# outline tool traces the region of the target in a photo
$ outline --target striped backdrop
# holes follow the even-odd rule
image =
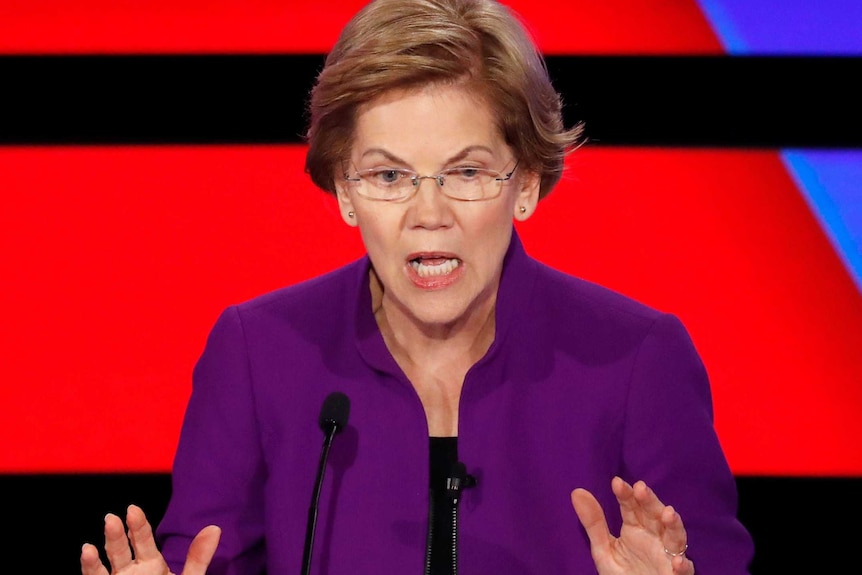
[[[330,198],[314,188],[303,171],[304,97],[342,25],[363,2],[354,0],[150,0],[136,3],[111,0],[0,0],[0,295],[6,303],[0,334],[0,508],[8,523],[2,572],[76,573],[81,543],[100,542],[103,514],[138,502],[157,522],[170,494],[169,468],[195,361],[218,311],[232,303],[319,274],[363,253],[356,231],[343,225]],[[591,279],[680,316],[689,328],[713,381],[717,427],[740,488],[740,516],[756,538],[755,574],[837,570],[862,533],[852,520],[862,514],[862,148],[862,4],[842,0],[510,1],[534,33],[565,102],[567,123],[584,120],[591,143],[571,156],[563,182],[519,229],[529,252],[560,269]]]

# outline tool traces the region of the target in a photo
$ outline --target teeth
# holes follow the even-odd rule
[[[437,265],[426,265],[420,260],[414,260],[410,262],[412,267],[420,277],[431,277],[445,275],[450,273],[459,266],[459,260],[452,258],[454,259],[448,259],[442,263]]]

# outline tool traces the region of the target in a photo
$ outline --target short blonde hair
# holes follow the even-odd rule
[[[494,111],[501,133],[518,158],[521,165],[541,175],[540,198],[546,196],[561,178],[566,154],[582,143],[583,129],[581,123],[567,130],[563,122],[561,97],[552,86],[544,60],[524,24],[512,10],[494,0],[373,0],[358,12],[345,27],[327,58],[311,92],[308,107],[309,127],[306,134],[308,149],[305,168],[314,183],[326,192],[335,193],[335,178],[352,145],[357,109],[391,89],[410,89],[434,83],[468,82]]]

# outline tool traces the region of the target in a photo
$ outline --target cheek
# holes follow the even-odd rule
[[[472,244],[480,251],[491,250],[495,253],[507,250],[513,225],[511,213],[508,206],[500,206],[499,209],[491,210],[481,215],[464,222],[466,234],[472,238]]]
[[[503,235],[507,234],[509,229],[513,224],[513,214],[514,204],[508,198],[507,201],[491,210],[481,218],[481,222],[479,225],[485,229],[486,233]]]
[[[398,237],[397,225],[394,221],[390,221],[375,214],[371,214],[366,212],[361,212],[357,217],[359,231],[366,249],[370,253],[375,252],[383,256],[390,252],[394,251],[397,243]]]

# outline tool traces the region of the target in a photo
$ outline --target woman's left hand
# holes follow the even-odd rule
[[[594,496],[587,490],[578,487],[571,494],[572,504],[590,540],[591,553],[599,575],[694,575],[694,563],[686,556],[687,536],[681,517],[671,506],[664,505],[650,488],[641,480],[630,485],[619,477],[614,477],[610,485],[619,503],[623,522],[618,538],[611,534],[602,508]]]

